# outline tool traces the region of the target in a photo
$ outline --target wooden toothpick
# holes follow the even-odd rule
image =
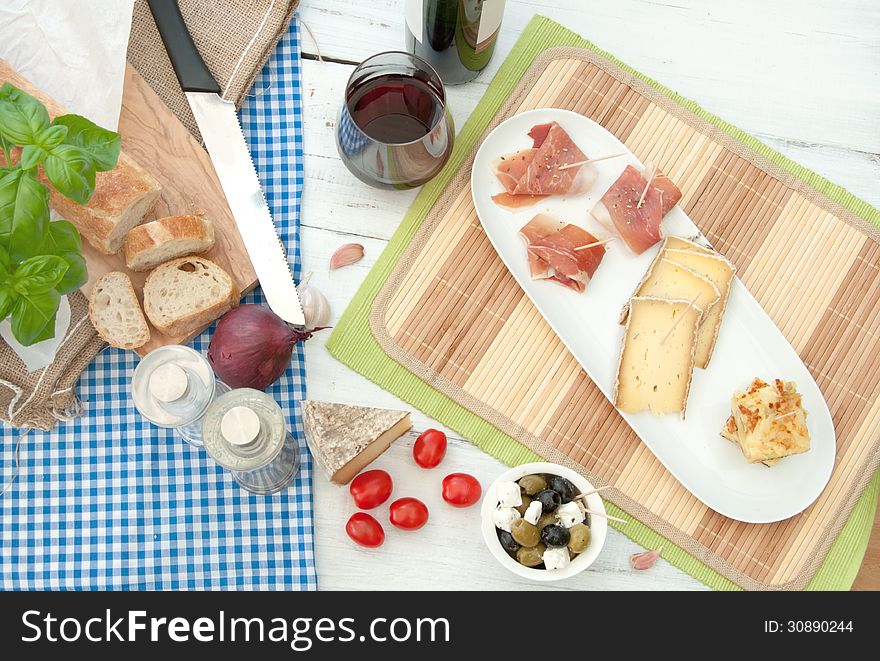
[[[588,514],[592,516],[596,516],[620,523],[628,523],[628,521],[608,514],[594,511],[587,508],[581,505],[580,508],[583,513]]]
[[[657,167],[652,165],[652,170],[651,174],[648,179],[645,187],[641,195],[637,204],[637,208],[641,207],[644,201],[646,195],[651,185],[653,179],[657,171]]]
[[[573,251],[579,251],[588,249],[594,247],[601,246],[616,240],[616,237],[612,237],[603,240],[580,246],[574,248]]]
[[[624,151],[619,153],[616,153],[573,163],[563,165],[558,167],[557,170],[563,170],[571,168],[589,164],[601,161],[619,157],[625,155]]]
[[[685,310],[674,323],[667,333],[661,341],[661,346],[668,339],[677,326],[680,321],[684,317],[687,310],[694,306],[695,301],[700,297],[698,293],[688,304],[687,308]]]
[[[581,493],[573,497],[574,500],[584,498],[588,496],[608,489],[613,488],[613,486],[609,485],[607,486],[599,487],[587,492]]]

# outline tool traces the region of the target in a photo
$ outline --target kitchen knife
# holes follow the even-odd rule
[[[237,227],[270,308],[288,323],[305,325],[303,311],[281,241],[278,236],[243,135],[234,104],[221,98],[221,89],[203,61],[187,29],[176,0],[148,0],[149,6],[179,82],[186,96],[219,179]]]

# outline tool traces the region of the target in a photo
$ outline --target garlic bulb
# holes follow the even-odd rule
[[[328,322],[330,315],[330,306],[326,297],[315,287],[309,284],[310,275],[303,279],[297,287],[298,292],[304,313],[306,328],[313,329],[324,325]]]

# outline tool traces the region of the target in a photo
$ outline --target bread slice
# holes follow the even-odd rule
[[[163,218],[137,226],[126,235],[123,246],[126,264],[129,269],[136,271],[148,271],[165,262],[182,256],[207,252],[214,244],[215,238],[213,225],[210,220],[200,216],[186,215],[176,215]]]
[[[203,257],[189,256],[172,260],[159,266],[148,275],[144,287],[144,307],[147,316],[155,328],[166,335],[183,336],[198,330],[229,310],[237,303],[239,296],[232,279],[219,265]]]
[[[151,335],[130,279],[124,272],[108,272],[99,278],[94,285],[89,299],[89,317],[100,337],[114,347],[125,349],[136,349],[150,340]]]
[[[104,254],[115,254],[121,249],[124,237],[134,226],[138,225],[154,206],[161,192],[161,185],[132,158],[123,151],[119,155],[117,166],[111,171],[97,173],[94,194],[87,205],[81,205],[67,198],[50,186],[50,206],[62,217],[74,224],[82,235],[95,249]],[[64,107],[32,84],[11,67],[8,63],[0,58],[0,84],[8,82],[39,99],[46,107],[50,117],[66,114]],[[5,165],[5,160],[0,152],[0,165]],[[46,182],[45,176],[41,174],[41,179]]]

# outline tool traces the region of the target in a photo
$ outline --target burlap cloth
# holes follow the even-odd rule
[[[197,47],[205,62],[223,91],[223,97],[239,105],[280,38],[286,31],[300,0],[178,0],[181,12]],[[177,80],[165,49],[160,38],[146,0],[136,0],[127,57],[130,62],[198,140],[200,136],[193,115]]]
[[[276,44],[286,31],[299,0],[178,0],[185,21],[199,51],[224,92],[224,97],[239,105]],[[17,427],[52,428],[58,421],[79,415],[82,409],[76,397],[75,387],[80,375],[104,346],[88,319],[88,301],[80,292],[70,295],[71,320],[69,329],[52,365],[28,374],[21,360],[4,341],[0,339],[0,419]],[[132,64],[196,138],[200,138],[193,116],[178,83],[148,7],[146,0],[136,0],[127,57]]]

